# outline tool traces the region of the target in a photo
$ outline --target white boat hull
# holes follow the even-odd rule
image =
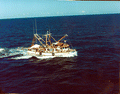
[[[40,56],[40,53],[38,52],[28,51],[27,53],[32,56],[41,57],[51,57],[49,56],[56,57],[72,57],[77,56],[77,51],[68,52],[60,53],[56,53],[58,52],[54,53],[49,53],[45,52],[47,53],[43,52]]]

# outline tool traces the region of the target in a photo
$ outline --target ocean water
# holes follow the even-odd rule
[[[30,57],[26,54],[27,50],[26,48],[30,46],[33,38],[33,32],[33,26],[35,18],[13,19],[6,19],[0,20],[0,90],[6,93],[11,93],[34,94],[117,94],[119,89],[119,72],[120,50],[120,14],[114,14],[110,15],[89,15],[77,16],[55,17],[46,17],[36,18],[37,24],[37,32],[40,34],[44,34],[48,29],[54,35],[61,35],[68,34],[68,40],[73,48],[77,49],[79,55],[75,57],[60,57],[44,59],[39,59],[35,57]],[[60,37],[56,36],[57,41]]]

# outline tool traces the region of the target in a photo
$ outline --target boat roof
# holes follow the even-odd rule
[[[34,45],[30,48],[39,48],[41,46],[37,44]]]

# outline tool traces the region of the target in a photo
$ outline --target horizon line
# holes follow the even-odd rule
[[[75,16],[83,16],[96,15],[110,15],[114,14],[112,15],[119,14],[120,14],[120,13],[103,13],[101,14],[88,14],[76,15],[78,14],[74,15],[66,15],[54,16],[44,16],[32,17],[22,17],[16,18],[18,17],[14,18],[15,17],[11,18],[13,17],[9,18],[5,18],[1,19],[0,17],[0,21],[1,20],[14,19],[22,19],[31,18],[29,19],[35,18],[39,18],[52,17],[62,17]]]

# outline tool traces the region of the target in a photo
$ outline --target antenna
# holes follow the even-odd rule
[[[36,20],[35,18],[35,23],[36,33],[37,35],[37,27]]]

